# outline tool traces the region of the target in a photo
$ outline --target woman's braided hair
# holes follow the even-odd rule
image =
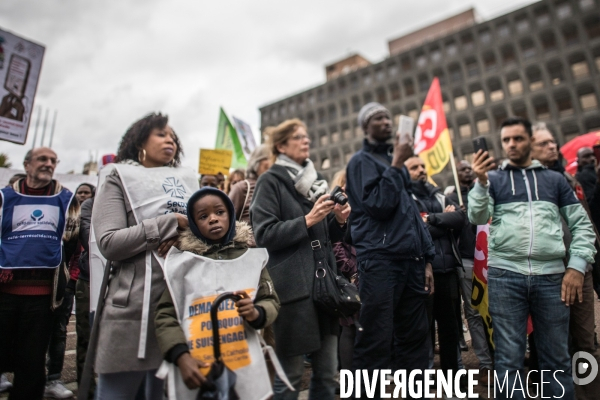
[[[130,160],[140,162],[138,154],[154,128],[163,129],[167,126],[168,120],[168,116],[160,113],[152,113],[137,121],[131,125],[121,139],[115,162]],[[183,152],[178,136],[175,133],[174,140],[177,147],[173,161],[173,166],[179,166]]]

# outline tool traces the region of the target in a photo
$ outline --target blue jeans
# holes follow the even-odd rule
[[[563,273],[547,275],[525,275],[497,268],[490,267],[488,273],[489,307],[493,325],[493,338],[495,345],[495,372],[501,385],[507,374],[508,379],[502,391],[496,385],[496,400],[509,398],[516,399],[526,399],[527,377],[523,370],[527,335],[527,317],[531,315],[534,329],[533,333],[538,350],[540,370],[551,370],[544,373],[543,395],[567,400],[574,399],[574,386],[571,374],[571,361],[568,350],[569,320],[570,311],[561,300],[561,289]],[[517,389],[522,387],[525,393],[519,390],[512,391],[514,385]],[[522,383],[515,382],[518,373]]]
[[[155,376],[157,370],[150,370],[146,371],[137,371],[99,374],[96,392],[96,400],[130,400],[135,399],[142,384],[144,384],[143,392],[146,400],[162,400],[164,392],[164,381]]]
[[[338,345],[338,338],[334,335],[328,334],[321,338],[321,348],[311,354],[312,373],[309,394],[309,400],[333,400],[335,397],[335,390],[338,385],[335,379],[338,361],[337,353]],[[301,381],[304,370],[304,359],[303,355],[286,357],[278,356],[280,362],[290,382],[296,390],[295,392],[290,391],[284,383],[276,375],[274,385],[274,400],[294,400],[298,398],[301,385]]]

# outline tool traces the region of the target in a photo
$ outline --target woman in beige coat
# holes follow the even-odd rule
[[[162,399],[163,382],[154,376],[163,359],[154,334],[153,317],[157,304],[166,287],[161,266],[161,259],[178,237],[179,231],[188,227],[186,212],[180,207],[198,187],[191,187],[183,185],[177,168],[162,168],[153,171],[148,169],[163,167],[175,167],[179,164],[182,151],[177,137],[168,123],[168,118],[160,114],[152,114],[133,124],[123,136],[117,156],[119,162],[125,166],[117,165],[107,178],[95,201],[92,218],[93,227],[100,252],[111,263],[112,271],[100,324],[95,369],[99,376],[96,399],[133,399],[144,381],[146,399]],[[158,198],[152,218],[141,217],[138,207],[132,203],[136,196],[134,191],[147,193],[147,199]],[[165,179],[165,184],[151,185],[152,179],[157,179],[155,171],[165,171],[173,176]],[[146,280],[146,271],[151,272],[151,276]]]

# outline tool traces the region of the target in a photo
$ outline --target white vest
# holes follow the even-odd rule
[[[122,183],[136,220],[138,224],[147,219],[152,219],[162,215],[176,212],[187,216],[187,202],[191,196],[199,187],[198,181],[193,171],[185,168],[162,167],[152,168],[123,164],[111,164],[101,170],[98,187],[100,191],[106,178],[113,170],[116,170]],[[90,227],[90,311],[95,311],[106,264],[106,259],[100,254],[94,233],[94,227]],[[153,256],[162,267],[164,260],[154,251],[147,251],[142,315],[138,353],[138,358],[145,358],[145,353],[150,303],[152,267],[150,262]]]
[[[187,252],[183,252],[173,247],[168,254],[163,267],[165,278],[173,300],[178,320],[187,339],[191,356],[209,364],[213,363],[212,328],[210,309],[213,301],[219,293],[244,290],[254,299],[256,295],[262,269],[267,265],[268,255],[266,249],[248,249],[241,257],[231,260],[214,260]],[[235,389],[240,398],[246,400],[266,399],[273,394],[259,337],[256,331],[247,325],[239,315],[232,301],[228,300],[221,305],[218,315],[219,321],[219,335],[221,339],[221,351],[224,363],[237,375]],[[188,389],[182,379],[179,370],[175,365],[169,363],[160,369],[168,368],[169,388],[169,399],[195,400],[199,389],[193,390]],[[205,376],[208,372],[209,368],[200,370]]]

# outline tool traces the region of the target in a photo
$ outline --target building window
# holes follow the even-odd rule
[[[336,132],[338,131],[331,133],[331,135],[332,143],[336,143],[340,142],[341,137],[340,132]]]
[[[545,96],[541,96],[533,100],[533,104],[534,110],[536,117],[536,119],[541,120],[547,120],[551,118],[549,106]]]
[[[456,42],[454,40],[446,42],[445,47],[446,52],[448,56],[453,56],[457,54],[457,50],[458,51]]]
[[[522,40],[520,43],[521,50],[524,58],[526,59],[534,57],[536,53],[536,48],[534,42],[530,39],[529,38]]]
[[[423,92],[427,92],[429,88],[430,82],[428,76],[425,74],[423,74],[418,77],[419,86],[419,90]]]
[[[536,66],[531,66],[531,67],[527,69],[526,73],[529,83],[529,87],[530,91],[535,91],[543,88],[544,85],[540,69]]]
[[[471,93],[471,99],[474,107],[475,106],[480,106],[484,104],[485,104],[485,96],[484,91],[480,89]]]
[[[328,108],[328,120],[330,121],[334,121],[336,118],[337,120],[337,111],[335,106],[334,105],[330,105]]]
[[[547,68],[548,74],[551,80],[552,85],[557,85],[564,81],[565,79],[564,75],[563,68],[561,61],[557,59],[547,62]]]
[[[477,122],[477,130],[479,134],[485,134],[490,132],[490,127],[489,120],[487,119],[483,119],[478,121]]]
[[[365,104],[369,103],[373,101],[373,97],[371,93],[369,92],[367,92],[363,94],[364,105]]]
[[[383,81],[385,78],[385,72],[383,68],[380,68],[375,71],[375,74],[377,81]]]
[[[425,54],[421,52],[416,55],[416,65],[418,68],[422,68],[426,66],[427,64],[427,59]]]
[[[347,88],[346,81],[344,80],[340,80],[338,84],[338,90],[340,94],[341,94],[345,93]]]
[[[530,29],[530,25],[526,15],[521,15],[515,18],[516,26],[518,32],[523,33],[529,30]]]
[[[367,87],[369,87],[370,86],[372,82],[372,78],[370,74],[368,72],[364,74],[363,75],[363,85]]]
[[[564,19],[570,17],[572,14],[571,6],[565,1],[558,4],[556,6],[556,13],[559,19]]]
[[[589,76],[589,70],[588,65],[586,61],[579,61],[572,64],[571,65],[571,70],[574,78],[577,79],[587,77]]]
[[[570,96],[566,91],[561,93],[555,94],[555,100],[557,108],[561,117],[572,115],[574,112]]]
[[[402,68],[404,71],[408,71],[412,69],[412,65],[411,61],[409,57],[403,57],[401,61]]]
[[[416,107],[414,103],[411,103],[406,106],[407,115],[416,120],[417,120],[418,114],[417,108]]]
[[[449,71],[450,77],[451,82],[458,82],[462,81],[462,74],[461,69],[459,64],[454,64],[449,67]]]
[[[508,64],[512,63],[516,61],[516,57],[514,49],[512,45],[509,44],[502,46],[501,53],[504,64]]]
[[[317,98],[318,102],[322,102],[325,98],[324,91],[321,89],[320,88],[317,92]]]
[[[392,64],[388,66],[388,73],[390,77],[392,77],[398,74],[398,67],[396,64]]]
[[[557,45],[556,39],[554,33],[551,31],[546,31],[541,34],[541,41],[543,49],[547,51],[551,50],[556,49]]]
[[[491,41],[491,33],[489,29],[490,28],[485,28],[479,31],[479,39],[482,44],[489,44]]]
[[[414,85],[413,80],[409,78],[410,79],[405,79],[403,83],[406,96],[410,96],[414,94],[415,94],[415,89]]]
[[[341,116],[347,116],[349,113],[349,109],[348,105],[345,101],[341,103]]]
[[[329,158],[324,158],[322,161],[321,165],[321,169],[324,170],[330,169],[331,165]]]
[[[570,24],[563,26],[562,31],[562,33],[566,44],[571,45],[575,44],[579,42],[578,32],[576,26],[572,24]]]
[[[454,129],[452,127],[448,126],[448,130],[451,141],[453,141],[455,138]]]
[[[328,98],[332,98],[335,97],[335,87],[334,85],[330,85],[328,89]]]
[[[387,102],[386,93],[384,89],[382,88],[380,88],[376,90],[376,94],[377,102],[381,103],[379,104],[384,104]]]
[[[464,123],[466,124],[459,125],[459,133],[461,138],[470,138],[471,136],[471,127],[469,123]]]
[[[349,151],[344,153],[344,158],[345,164],[348,164],[353,155],[353,153]]]
[[[497,90],[495,90],[490,93],[490,99],[492,102],[504,100],[504,93],[501,88]]]
[[[451,109],[450,101],[444,96],[443,97],[443,109],[446,114],[449,113],[450,113]]]
[[[359,85],[358,78],[356,76],[352,76],[350,79],[350,86],[352,90],[354,90],[358,89]]]
[[[401,96],[400,95],[400,89],[398,85],[394,83],[390,85],[389,89],[391,94],[391,98],[394,102],[394,100],[399,100]]]
[[[550,15],[547,8],[545,7],[540,7],[534,11],[535,16],[538,26],[544,26],[550,23]]]
[[[343,131],[343,136],[345,140],[353,139],[352,138],[352,131],[348,128],[346,127]]]
[[[594,8],[595,4],[594,5],[594,0],[579,0],[579,6],[581,10],[586,10]]]
[[[462,95],[455,97],[454,102],[455,109],[458,111],[465,110],[468,106],[467,100],[466,96]]]
[[[474,43],[473,36],[470,34],[466,34],[461,37],[461,43],[464,51],[472,51],[474,48]]]
[[[441,51],[438,47],[436,47],[432,49],[431,48],[430,55],[432,62],[437,62],[441,61],[442,56]]]
[[[354,96],[353,98],[352,96],[352,108],[353,112],[357,112],[360,110],[361,106],[361,105],[360,101],[358,97]]]
[[[326,112],[322,109],[319,109],[318,112],[318,123],[321,124],[326,122],[325,113]]]
[[[521,102],[517,102],[512,104],[513,114],[516,116],[523,118],[530,119],[527,114],[527,110],[525,104]]]
[[[319,142],[321,147],[323,146],[327,146],[329,143],[329,138],[326,132],[324,131],[319,131]]]
[[[484,67],[486,71],[490,71],[495,69],[497,65],[497,63],[495,55],[493,51],[489,51],[489,52],[484,53],[483,58]]]
[[[599,106],[598,105],[597,99],[595,93],[591,93],[583,94],[579,96],[581,106],[583,110],[595,109]]]
[[[341,160],[341,159],[338,152],[337,151],[333,153],[332,161],[332,165],[335,167],[336,167],[340,166]]]
[[[474,58],[470,58],[466,60],[466,66],[467,74],[470,78],[471,77],[479,75],[479,67],[476,59]]]
[[[307,96],[308,102],[308,104],[313,105],[315,102],[315,97],[313,93],[309,93]]]
[[[522,82],[520,79],[516,79],[509,82],[508,81],[508,85],[509,93],[512,95],[518,95],[522,93],[523,91],[523,87]]]
[[[592,15],[590,16],[584,20],[584,24],[586,32],[590,40],[593,39],[600,37],[600,17],[597,15]]]
[[[356,125],[354,129],[355,135],[355,137],[360,137],[362,133],[362,127],[361,127],[357,125],[357,127]]]
[[[507,22],[501,22],[496,26],[496,30],[497,34],[500,38],[505,38],[510,36],[510,30],[509,26]]]

